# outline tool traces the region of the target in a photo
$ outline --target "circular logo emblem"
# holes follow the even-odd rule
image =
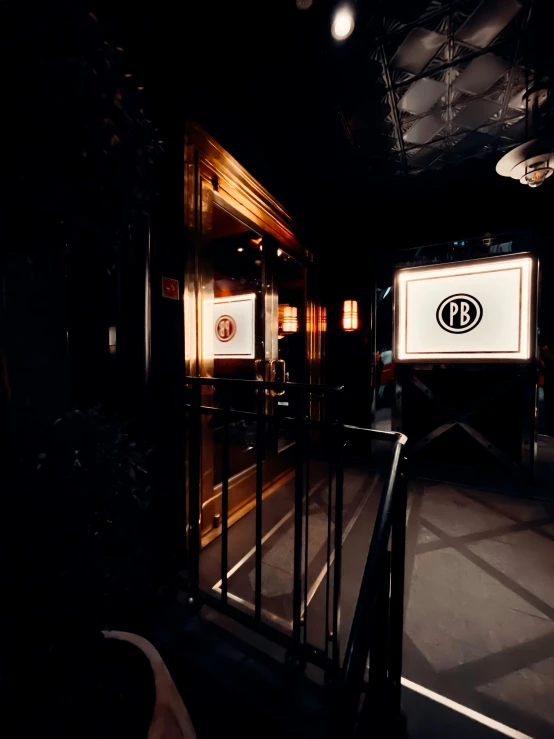
[[[222,342],[228,342],[236,335],[236,321],[230,316],[224,315],[219,317],[216,323],[215,330],[218,339]]]
[[[459,334],[466,333],[474,329],[481,321],[483,314],[483,309],[481,303],[475,298],[467,294],[455,294],[443,300],[438,307],[436,315],[437,320],[442,329],[448,332]]]

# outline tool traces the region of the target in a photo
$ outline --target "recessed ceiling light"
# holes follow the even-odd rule
[[[354,29],[355,23],[353,10],[347,6],[341,6],[335,13],[332,23],[331,32],[333,37],[337,40],[344,40],[350,36]]]

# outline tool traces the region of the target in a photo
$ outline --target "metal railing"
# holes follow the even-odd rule
[[[401,434],[343,425],[340,416],[341,387],[220,378],[187,377],[189,422],[188,447],[188,585],[190,594],[284,647],[290,663],[301,669],[308,661],[323,669],[330,684],[334,687],[342,735],[353,735],[362,729],[370,714],[373,726],[378,715],[385,721],[400,714],[406,509],[406,485],[403,454],[406,438]],[[362,435],[368,442],[368,453],[372,439],[393,445],[392,461],[381,496],[347,644],[342,659],[339,639],[342,574],[344,455],[346,434]],[[272,621],[263,605],[262,585],[264,470],[270,440],[275,438],[277,429],[286,429],[293,436],[294,498],[292,515],[293,537],[292,566],[292,619],[288,630]],[[246,610],[236,605],[229,590],[229,482],[230,426],[237,421],[250,422],[256,425],[255,453],[254,562],[253,604]],[[202,416],[217,420],[221,433],[221,515],[220,598],[200,584],[202,447]],[[310,462],[318,450],[327,468],[324,482],[327,487],[327,530],[325,560],[324,609],[325,618],[324,645],[313,643],[309,636],[310,605],[308,546],[310,531]],[[292,399],[293,415],[279,415],[269,412],[271,395],[284,391]],[[254,410],[237,410],[231,405],[237,391],[249,392]],[[218,405],[206,403],[206,388],[212,388],[218,393]],[[320,405],[318,413],[312,413],[315,402]],[[365,679],[369,659],[369,684]]]

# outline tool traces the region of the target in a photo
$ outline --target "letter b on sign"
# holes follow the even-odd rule
[[[474,329],[480,322],[483,315],[483,311],[481,303],[475,297],[465,294],[458,294],[450,296],[442,301],[438,307],[436,317],[439,324],[443,330],[452,333],[466,333]]]

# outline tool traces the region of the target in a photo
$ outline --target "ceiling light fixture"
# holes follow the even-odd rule
[[[497,163],[496,170],[499,175],[519,180],[523,184],[535,188],[543,184],[545,180],[553,174],[554,168],[554,141],[547,138],[530,140],[509,152]]]
[[[342,6],[336,10],[332,20],[331,32],[334,39],[341,41],[347,39],[353,32],[355,25],[354,13],[351,7],[347,6]]]
[[[497,163],[496,170],[499,175],[517,179],[522,184],[535,188],[540,186],[554,173],[554,137],[547,135],[541,135],[540,105],[549,92],[543,85],[537,85],[523,95],[526,107],[527,126],[533,138],[506,153]]]

